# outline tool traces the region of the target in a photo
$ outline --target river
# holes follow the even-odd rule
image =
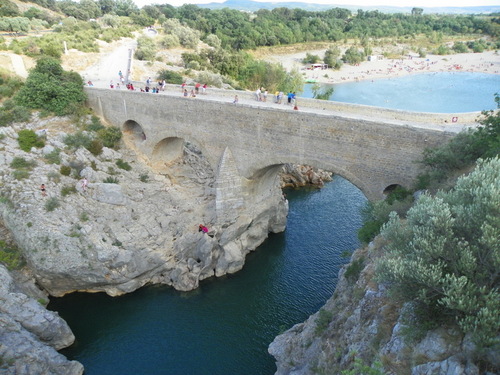
[[[439,72],[433,73],[416,74],[403,77],[369,80],[364,81],[322,85],[323,89],[333,87],[334,91],[328,100],[410,111],[441,113],[460,113],[496,109],[494,93],[500,93],[500,74],[494,74],[459,72]],[[301,97],[313,98],[312,84],[306,84]]]
[[[348,261],[346,254],[358,247],[357,230],[361,224],[360,210],[367,200],[358,189],[343,178],[337,176],[321,190],[286,190],[290,205],[287,228],[284,233],[271,235],[256,251],[248,255],[244,269],[235,274],[203,281],[197,290],[186,293],[162,286],[149,286],[127,295],[112,298],[103,294],[73,294],[60,298],[52,298],[48,308],[58,312],[68,322],[76,337],[76,344],[62,351],[69,359],[75,359],[85,365],[85,375],[272,375],[276,370],[274,360],[267,352],[267,347],[277,334],[304,320],[319,309],[333,293],[340,267]]]

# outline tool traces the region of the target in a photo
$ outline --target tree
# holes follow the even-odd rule
[[[83,81],[80,75],[74,72],[67,72],[63,70],[58,60],[51,57],[45,57],[38,60],[36,66],[30,73],[25,84],[14,97],[16,103],[25,107],[35,109],[41,109],[53,112],[57,115],[64,115],[69,114],[73,111],[75,107],[83,104],[86,98],[83,88]]]
[[[354,47],[349,47],[351,48],[347,49],[343,57],[342,58],[343,61],[350,64],[357,64],[363,61],[364,60],[364,56],[363,52],[359,51]]]
[[[327,100],[329,100],[332,95],[333,95],[334,91],[334,90],[333,86],[325,87],[327,86],[323,87],[317,83],[315,84],[314,84],[312,88],[313,96],[314,99]]]
[[[411,12],[412,16],[421,16],[423,13],[423,8],[419,8],[416,7],[412,8]]]
[[[474,171],[467,176],[460,177],[451,192],[439,192],[435,198],[424,194],[408,212],[406,221],[402,221],[393,212],[388,223],[384,226],[381,234],[388,241],[377,267],[378,280],[388,285],[393,295],[401,298],[405,301],[412,301],[423,308],[427,315],[419,318],[429,320],[445,320],[452,317],[464,333],[472,333],[480,346],[488,346],[498,342],[498,333],[500,329],[500,280],[499,276],[500,264],[500,173],[500,159],[497,155],[494,159],[479,160]]]
[[[0,17],[14,17],[19,15],[20,13],[19,9],[16,4],[10,1],[6,0],[0,0]]]

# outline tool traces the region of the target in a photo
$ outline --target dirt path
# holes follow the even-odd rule
[[[118,72],[122,71],[125,76],[126,73],[130,50],[134,50],[137,46],[137,42],[132,39],[128,38],[122,40],[119,44],[108,52],[102,53],[98,61],[84,70],[80,72],[85,82],[91,80],[96,86],[103,87],[107,86],[112,81],[116,84],[119,80],[119,76]]]

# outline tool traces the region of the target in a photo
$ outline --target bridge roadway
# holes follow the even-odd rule
[[[425,148],[440,145],[466,127],[475,126],[479,113],[453,114],[436,114],[399,111],[367,106],[298,98],[298,111],[286,104],[275,104],[271,94],[266,102],[256,101],[252,92],[212,89],[194,98],[183,97],[180,86],[167,85],[165,91],[158,94],[87,86],[88,104],[96,114],[111,124],[121,128],[126,138],[153,168],[160,171],[170,162],[182,156],[184,143],[188,142],[200,150],[210,163],[216,176],[217,202],[230,202],[237,206],[251,195],[260,194],[271,186],[281,165],[288,163],[304,164],[324,169],[344,177],[361,189],[370,200],[383,198],[385,189],[398,185],[411,187],[419,171],[419,161]],[[239,97],[238,104],[232,104],[235,94]]]

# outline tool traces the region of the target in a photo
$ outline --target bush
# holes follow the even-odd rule
[[[7,269],[12,270],[20,269],[24,264],[24,260],[19,250],[16,246],[12,246],[8,245],[5,241],[0,240],[0,261]]]
[[[166,83],[175,84],[182,84],[183,80],[183,79],[182,75],[170,70],[164,69],[165,70],[160,70],[158,73],[157,79],[160,80],[165,80]]]
[[[119,159],[116,161],[116,165],[121,169],[128,171],[130,171],[132,168],[129,164],[121,159]]]
[[[65,72],[57,59],[50,57],[45,57],[38,60],[36,66],[30,73],[25,84],[17,93],[14,98],[17,104],[29,108],[46,110],[54,113],[57,115],[64,115],[69,114],[73,104],[83,105],[86,98],[83,88],[83,81],[80,75],[74,72]]]
[[[44,141],[38,137],[34,131],[32,130],[27,129],[23,129],[18,132],[18,142],[20,147],[23,151],[28,152],[30,151],[32,147],[36,147],[39,148],[44,147]]]
[[[390,222],[383,227],[382,234],[388,241],[384,254],[378,263],[377,274],[379,281],[386,283],[390,287],[392,294],[406,301],[413,301],[436,313],[422,318],[426,320],[452,318],[465,333],[472,333],[478,345],[482,347],[496,344],[500,325],[498,314],[500,310],[500,282],[497,275],[500,268],[500,251],[498,239],[500,235],[499,215],[500,199],[500,159],[498,156],[489,160],[479,160],[476,169],[467,176],[459,178],[454,188],[449,192],[439,192],[435,198],[424,194],[409,211],[405,221],[400,220],[395,213],[391,214]]]
[[[95,156],[97,156],[101,154],[103,149],[103,144],[101,140],[99,139],[95,139],[91,141],[87,148],[89,152],[90,152]]]
[[[50,212],[55,210],[56,208],[60,207],[60,204],[58,198],[54,197],[50,197],[45,204],[45,207],[46,211]]]
[[[154,41],[150,38],[146,36],[142,36],[137,39],[137,48],[135,52],[134,57],[140,60],[144,60],[153,61],[155,57],[156,53],[156,47]]]
[[[316,323],[315,332],[316,335],[320,335],[326,330],[330,323],[333,317],[333,313],[323,308],[322,307],[319,311],[318,315],[315,322]]]
[[[28,161],[22,157],[14,157],[10,165],[11,168],[19,170],[25,169],[26,170],[31,170],[36,166],[36,162],[34,160]]]
[[[64,176],[69,176],[71,173],[71,167],[66,165],[62,165],[60,168],[60,174]]]
[[[177,35],[170,34],[165,36],[164,36],[160,39],[159,43],[162,48],[168,49],[172,48],[177,47],[180,45],[180,41]]]
[[[81,131],[74,134],[70,134],[66,136],[63,140],[64,143],[69,147],[73,149],[77,149],[81,147],[88,148],[90,145],[92,141],[92,137],[89,135]]]
[[[361,257],[360,259],[354,260],[348,265],[344,274],[345,278],[351,281],[355,281],[358,280],[360,274],[364,267],[364,258]]]
[[[12,172],[13,177],[17,180],[20,180],[28,178],[30,176],[30,172],[27,170],[16,170]]]
[[[383,224],[389,220],[390,214],[393,211],[404,217],[412,205],[413,197],[411,196],[400,201],[395,200],[390,203],[387,199],[382,201],[374,202],[368,202],[362,211],[363,225],[358,231],[358,239],[363,243],[368,243],[379,234]]]
[[[56,149],[50,153],[45,155],[45,159],[48,164],[61,164],[60,151],[59,149]]]
[[[91,119],[91,123],[86,126],[86,130],[88,131],[92,131],[97,132],[100,130],[105,128],[104,126],[98,117],[94,116],[92,116]]]
[[[69,185],[67,186],[63,186],[61,189],[61,194],[63,197],[77,192],[76,187],[73,185]]]
[[[107,178],[102,181],[105,183],[113,183],[118,184],[119,182],[118,178],[116,177],[108,176]]]
[[[105,147],[116,149],[117,148],[122,137],[122,135],[121,130],[117,127],[108,127],[104,129],[103,129],[98,132],[98,136],[99,138],[102,142]]]
[[[147,174],[141,174],[139,178],[141,182],[145,183],[149,182],[149,175]]]

